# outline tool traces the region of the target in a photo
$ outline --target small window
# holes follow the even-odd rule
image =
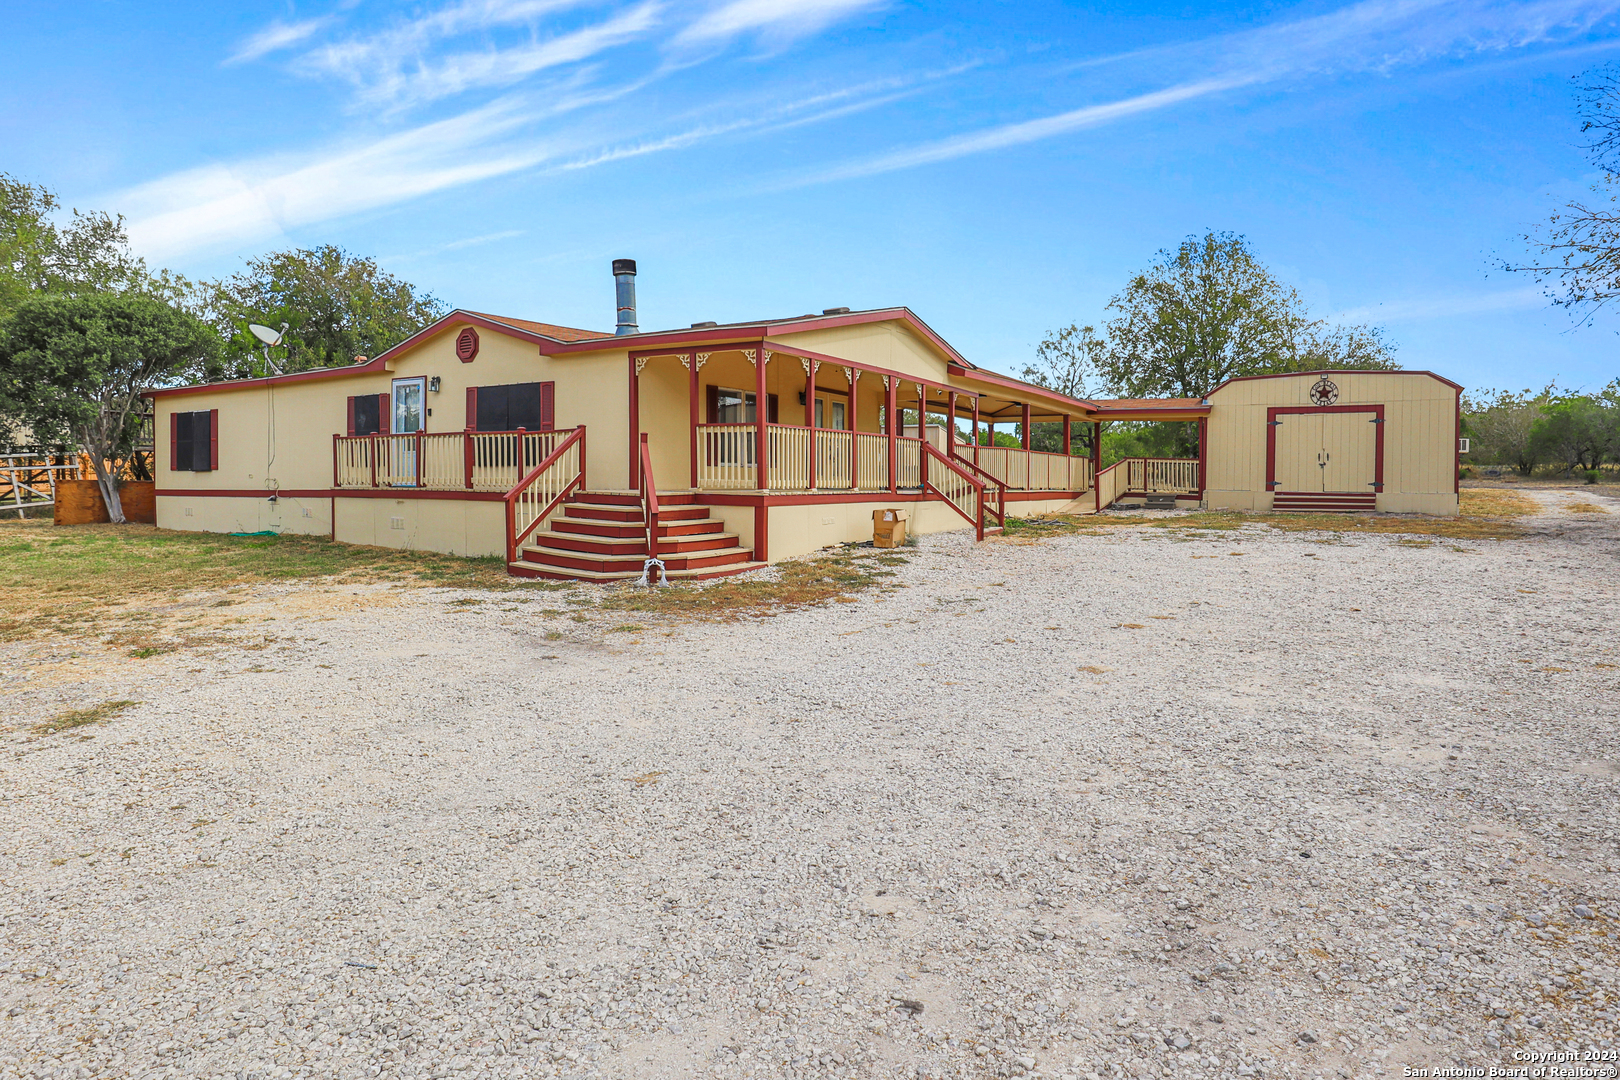
[[[217,467],[217,409],[202,411],[180,412],[171,414],[171,471],[211,471]]]
[[[381,396],[374,394],[357,396],[352,399],[354,412],[352,435],[374,435],[380,432],[380,421],[381,411],[380,406]]]

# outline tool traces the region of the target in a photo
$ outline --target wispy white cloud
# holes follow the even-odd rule
[[[299,227],[402,202],[437,191],[532,167],[560,151],[549,141],[508,137],[534,117],[506,102],[498,102],[481,109],[370,142],[300,158],[279,157],[208,166],[171,175],[117,195],[114,204],[125,208],[132,246],[157,260],[195,251],[274,240]]]
[[[818,31],[833,22],[855,13],[886,5],[887,0],[730,0],[715,7],[688,25],[674,40],[677,45],[711,42],[750,33],[759,33],[776,40],[801,36]]]
[[[448,251],[457,250],[525,235],[525,230],[506,230],[451,242],[444,244],[442,250]]]
[[[1085,107],[1053,116],[1007,125],[922,144],[790,179],[784,186],[793,186],[873,175],[1029,143],[1108,123],[1134,114],[1153,111],[1211,94],[1245,85],[1254,80],[1230,77],[1182,85],[1099,105]]]
[[[247,62],[291,47],[309,39],[333,23],[334,17],[329,15],[292,22],[274,21],[261,30],[242,41],[224,63],[231,64]]]
[[[1352,323],[1373,323],[1412,322],[1453,317],[1540,308],[1548,305],[1546,294],[1537,286],[1488,293],[1462,294],[1408,298],[1357,307],[1336,313],[1333,317],[1336,321]]]
[[[1478,3],[1471,0],[1365,0],[1326,15],[1165,47],[1087,60],[1085,68],[1124,67],[1176,80],[1169,87],[1038,119],[1013,123],[896,150],[784,180],[778,187],[790,187],[879,174],[1034,142],[1231,91],[1305,77],[1357,73],[1390,74],[1397,69],[1426,62],[1570,41],[1615,17],[1620,0],[1540,0],[1530,3]]]
[[[642,36],[658,24],[662,5],[658,0],[648,0],[622,13],[572,31],[504,47],[488,46],[433,57],[426,41],[416,50],[402,49],[391,39],[427,37],[422,20],[390,35],[324,47],[304,58],[302,66],[344,78],[354,85],[360,102],[401,107],[426,103],[475,89],[509,87],[541,71],[584,61]],[[534,5],[522,5],[525,13]],[[446,29],[460,24],[444,23]]]

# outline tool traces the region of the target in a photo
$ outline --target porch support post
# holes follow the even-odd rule
[[[1072,456],[1072,432],[1071,417],[1067,414],[1065,414],[1062,421],[1062,451],[1065,456]]]
[[[1205,473],[1207,465],[1207,417],[1198,419],[1198,466],[1197,493],[1201,502],[1203,493],[1207,485]]]
[[[976,394],[972,400],[973,461],[976,468],[980,462],[980,453],[979,449],[980,439],[980,399]]]
[[[1025,455],[1024,490],[1032,490],[1032,431],[1031,414],[1032,410],[1030,404],[1024,403],[1022,407],[1021,419],[1022,437],[1022,445]]]
[[[888,439],[888,487],[891,494],[897,493],[897,474],[896,463],[898,446],[896,432],[899,419],[897,406],[898,376],[884,376],[885,382],[886,414],[886,423]]]
[[[806,371],[805,412],[805,426],[810,429],[808,437],[808,490],[814,491],[817,486],[816,464],[817,460],[816,432],[815,421],[816,377],[817,363],[811,360]]]
[[[689,417],[690,439],[690,485],[695,490],[698,485],[698,429],[700,416],[699,391],[699,377],[695,353],[688,352],[687,357],[689,372]]]
[[[1100,512],[1101,508],[1100,499],[1100,487],[1098,481],[1101,469],[1101,434],[1102,426],[1101,421],[1093,422],[1092,448],[1093,482],[1094,495],[1096,503],[1096,512]]]
[[[947,391],[946,456],[952,458],[956,457],[956,396],[954,391]]]
[[[636,367],[636,357],[632,354],[628,354],[628,393],[629,451],[627,477],[627,490],[638,490],[640,485],[639,462],[639,376]]]
[[[847,412],[847,426],[850,432],[851,464],[851,477],[850,491],[857,491],[861,489],[859,460],[860,446],[858,420],[858,385],[859,369],[850,366],[849,371],[849,402]]]
[[[766,371],[768,354],[763,339],[758,343],[756,358],[756,437],[757,483],[761,491],[768,490],[769,480],[768,452],[769,448],[769,400]]]

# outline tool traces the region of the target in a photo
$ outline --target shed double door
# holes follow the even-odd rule
[[[1376,468],[1376,434],[1375,415],[1370,412],[1285,413],[1276,417],[1276,470],[1277,490],[1283,492],[1321,492],[1366,494],[1373,491]]]

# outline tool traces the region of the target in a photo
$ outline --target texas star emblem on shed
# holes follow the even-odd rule
[[[905,506],[915,534],[970,527],[979,538],[997,531],[1008,514],[1081,513],[1159,495],[1184,505],[1284,510],[1299,496],[1322,506],[1455,514],[1457,384],[1423,372],[1332,372],[1346,404],[1319,404],[1321,372],[1229,381],[1204,399],[1080,400],[979,368],[905,307],[854,311],[842,307],[786,318],[643,332],[636,323],[634,261],[616,260],[616,332],[588,330],[458,309],[378,356],[346,367],[153,391],[158,439],[158,525],[179,530],[314,532],[347,542],[505,558],[513,574],[597,580],[632,578],[655,556],[671,579],[732,574],[837,543],[870,538],[873,510]],[[1188,459],[1129,459],[1099,470],[1100,426],[1115,420],[1181,420],[1198,425],[1200,454]],[[1056,424],[1064,454],[1035,451],[1031,441],[1033,423]],[[1019,432],[1018,446],[980,445],[998,430]]]

